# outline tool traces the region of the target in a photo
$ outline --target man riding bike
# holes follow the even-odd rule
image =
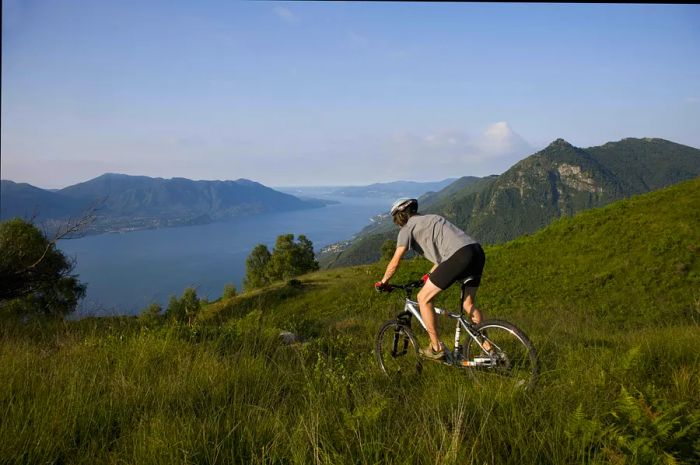
[[[485,262],[485,255],[479,243],[441,216],[432,214],[418,214],[418,203],[416,199],[401,198],[392,205],[391,212],[394,223],[401,228],[398,234],[397,247],[381,281],[374,284],[378,291],[388,290],[387,284],[396,271],[403,255],[410,249],[420,254],[434,264],[429,273],[423,276],[425,284],[418,293],[417,298],[421,314],[430,338],[430,347],[420,350],[421,355],[432,360],[441,360],[445,358],[445,352],[440,342],[436,324],[433,301],[436,296],[455,282],[470,276],[481,276]],[[466,297],[463,303],[464,310],[477,325],[483,318],[482,312],[475,307],[475,298],[480,279],[476,279],[472,286],[466,288]]]

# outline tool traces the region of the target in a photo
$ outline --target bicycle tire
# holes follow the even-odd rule
[[[396,320],[388,320],[382,324],[377,334],[375,342],[375,356],[383,373],[390,377],[398,377],[411,374],[420,374],[422,370],[422,363],[419,353],[419,345],[410,327]]]
[[[476,364],[474,374],[495,375],[505,380],[509,380],[513,386],[526,389],[533,389],[537,382],[539,371],[536,349],[525,333],[513,324],[503,320],[486,320],[477,325],[476,329],[482,338],[490,342],[493,348],[490,354],[484,350],[469,336],[463,346],[463,353],[466,360]],[[483,359],[483,366],[476,362]]]

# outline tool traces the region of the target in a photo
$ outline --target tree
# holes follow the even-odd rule
[[[182,322],[185,320],[186,316],[184,308],[177,296],[173,296],[170,297],[168,305],[166,310],[165,315],[168,319],[173,320],[178,322]]]
[[[271,255],[267,247],[263,244],[258,244],[252,251],[248,258],[246,260],[246,277],[244,281],[244,288],[249,290],[265,286],[270,283],[270,279],[267,273],[268,265],[270,261]]]
[[[294,243],[294,234],[287,234],[278,236],[268,267],[268,274],[272,280],[285,280],[311,271],[315,271],[319,269],[318,263],[315,259],[312,242],[304,235],[300,235],[298,243]]]
[[[318,270],[319,266],[315,258],[312,242],[304,235],[300,235],[296,243],[293,234],[278,235],[272,254],[263,243],[255,247],[246,262],[247,274],[244,284],[247,290],[262,287],[275,280],[286,280],[305,273]]]
[[[268,266],[268,274],[272,280],[280,280],[289,278],[296,275],[295,251],[294,234],[278,235]]]
[[[295,260],[301,272],[299,274],[316,271],[320,268],[315,256],[312,242],[304,235],[300,235],[298,239],[299,243],[297,246]]]
[[[201,303],[194,288],[189,287],[185,289],[181,298],[179,299],[175,296],[171,296],[166,311],[166,316],[167,318],[181,323],[184,322],[191,326],[196,320],[196,318],[201,308]]]
[[[191,326],[195,321],[198,315],[201,308],[201,304],[200,300],[197,295],[195,289],[190,287],[185,289],[181,298],[180,303],[183,312],[187,321],[187,324]]]
[[[139,320],[146,322],[157,322],[161,318],[162,308],[160,304],[156,303],[152,303],[142,311],[139,316]]]
[[[79,300],[85,296],[86,286],[78,281],[78,275],[72,274],[76,264],[70,260],[56,247],[56,243],[63,235],[58,235],[52,240],[48,240],[45,235],[32,224],[19,218],[0,223],[0,307],[15,313],[28,314],[41,314],[62,317],[74,311]]]
[[[237,290],[234,284],[230,283],[226,283],[224,287],[222,298],[225,299],[229,299],[235,297],[237,294]]]

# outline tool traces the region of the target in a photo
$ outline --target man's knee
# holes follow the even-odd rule
[[[426,304],[431,302],[434,298],[440,291],[437,287],[433,286],[432,289],[426,286],[419,291],[417,295],[417,299],[420,304]]]
[[[421,304],[429,303],[432,299],[428,294],[421,291],[417,294],[417,301]]]

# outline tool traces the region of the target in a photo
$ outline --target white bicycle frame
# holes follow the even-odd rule
[[[477,346],[481,348],[481,344],[474,332],[470,328],[471,325],[465,320],[463,315],[450,312],[434,306],[434,310],[437,315],[443,315],[457,320],[455,332],[454,347],[452,355],[448,350],[444,350],[450,359],[449,361],[452,362],[456,359],[461,358],[461,348],[459,339],[460,339],[462,327],[477,344]],[[410,299],[406,298],[405,303],[404,310],[412,315],[420,324],[427,333],[426,326],[421,316],[418,302]]]

